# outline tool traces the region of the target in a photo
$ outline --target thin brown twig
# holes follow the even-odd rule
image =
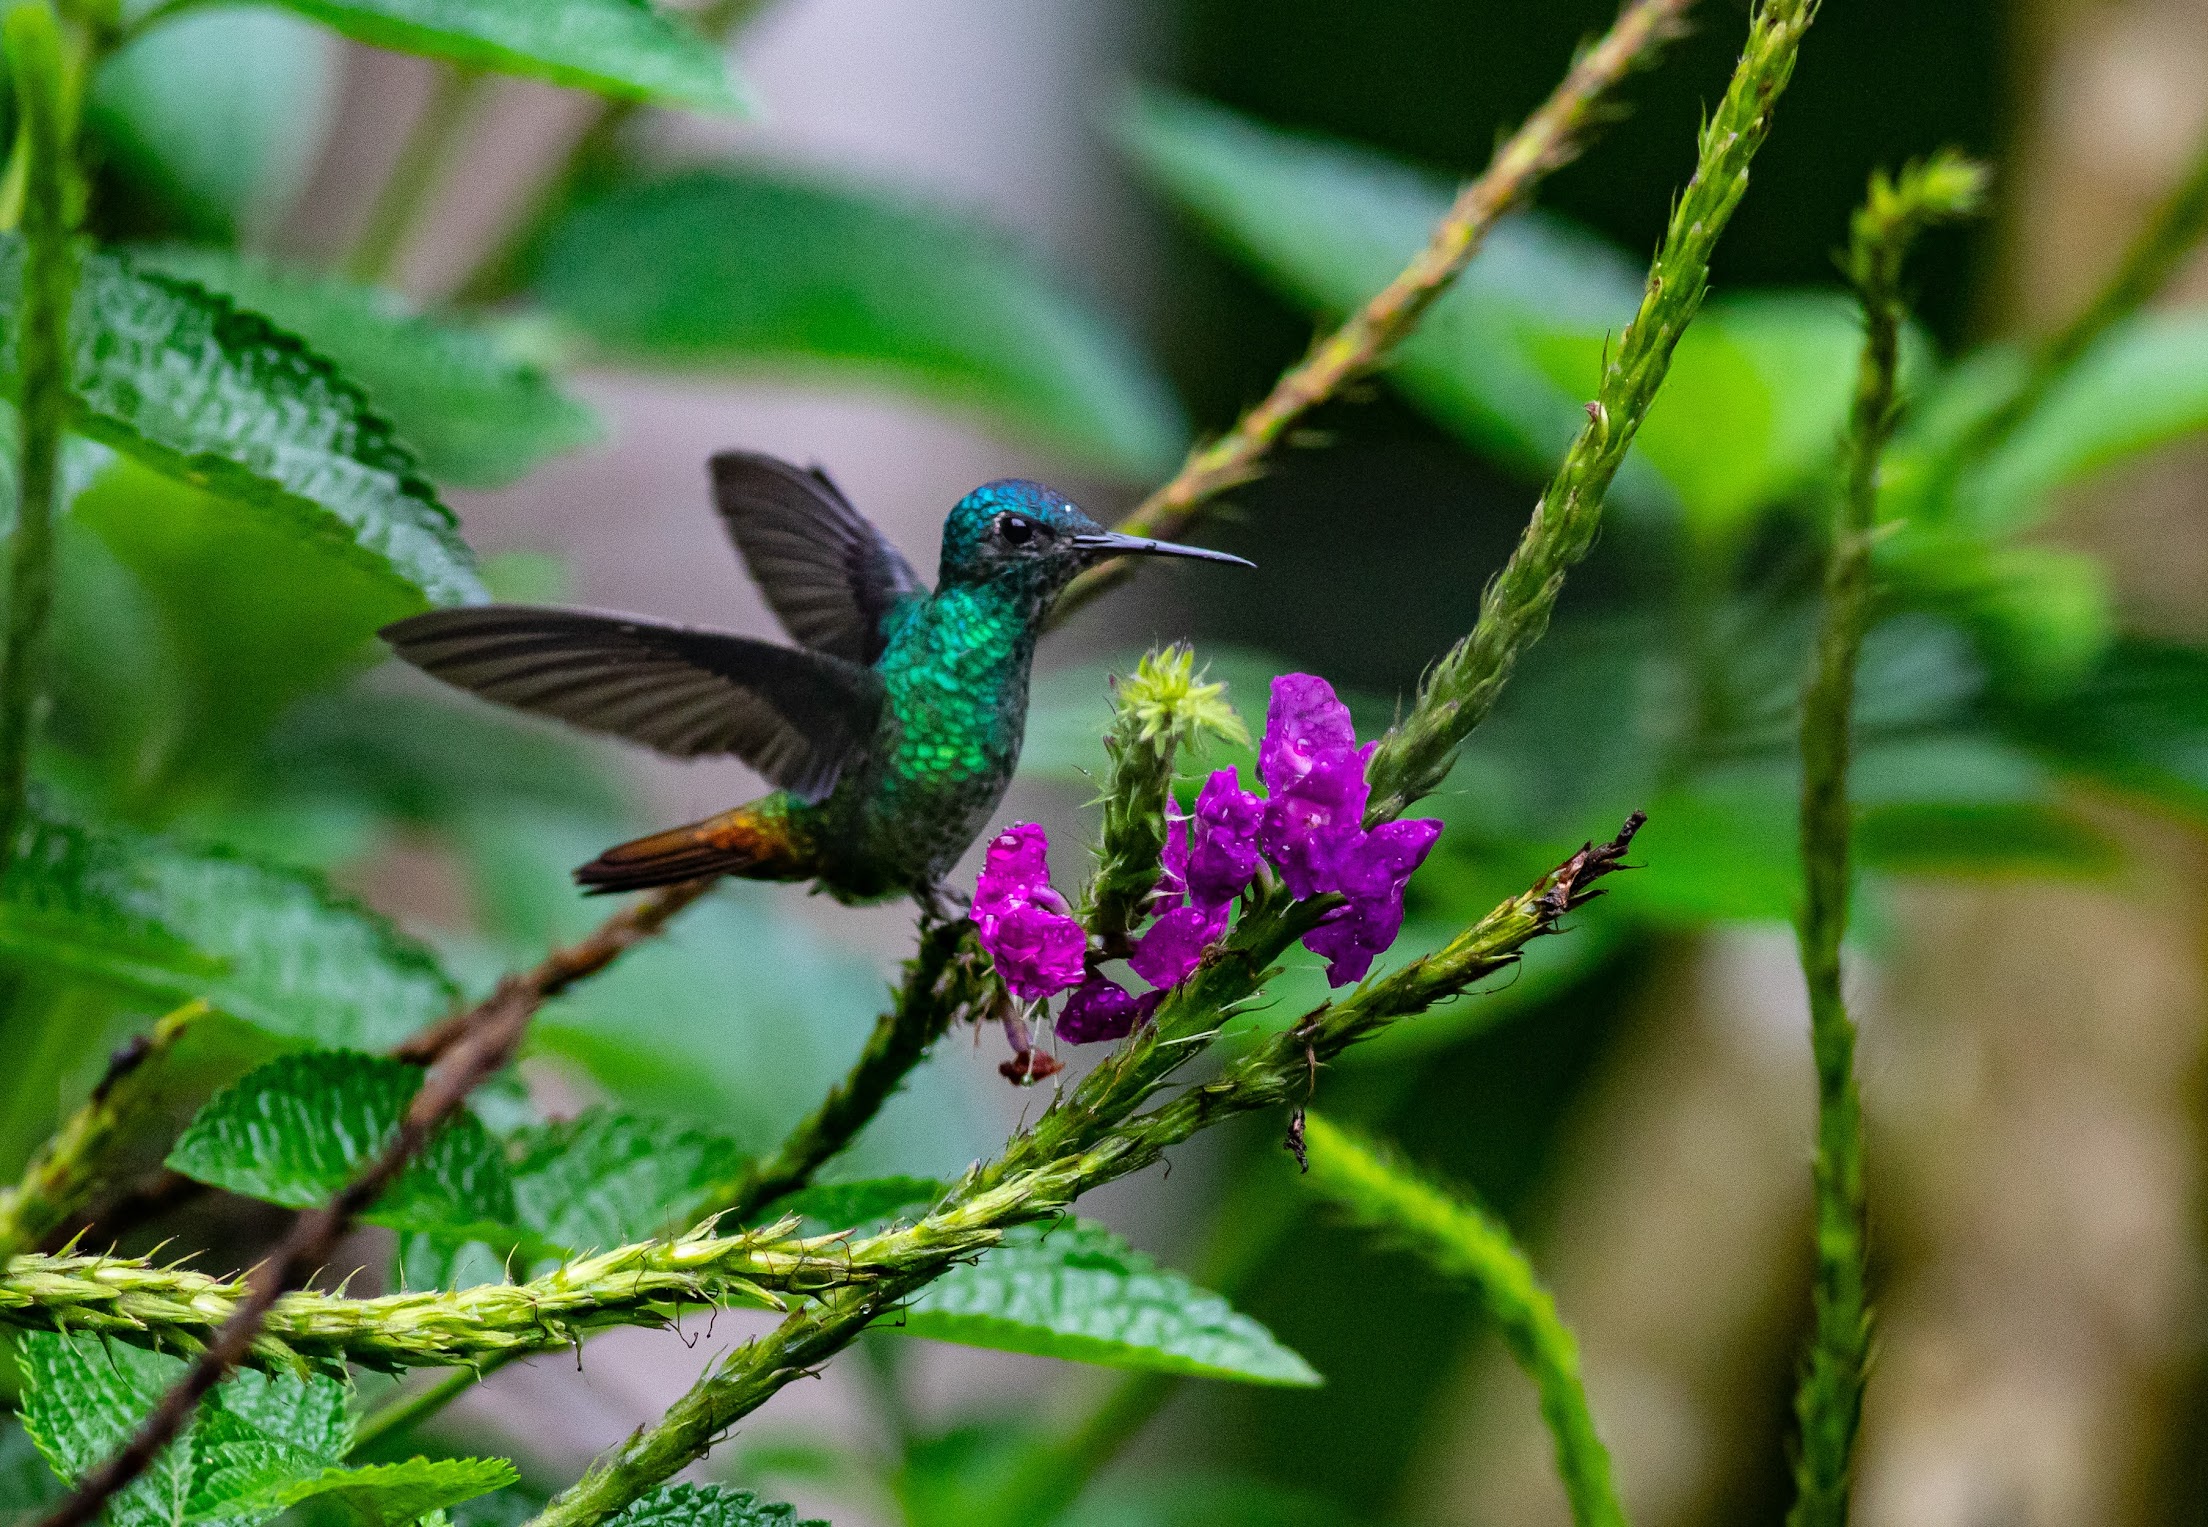
[[[85,1479],[38,1527],[88,1527],[113,1496],[133,1482],[184,1427],[201,1400],[247,1355],[277,1298],[324,1266],[356,1216],[374,1202],[473,1090],[507,1063],[534,1013],[552,996],[604,967],[636,943],[654,934],[713,883],[701,880],[666,887],[611,917],[583,941],[554,951],[528,972],[507,977],[486,1001],[416,1036],[421,1053],[436,1052],[425,1079],[392,1140],[374,1162],[326,1204],[298,1216],[276,1248],[246,1276],[248,1293],[188,1371],[164,1396],[129,1442]]]
[[[1635,0],[1601,38],[1583,51],[1556,90],[1495,152],[1483,173],[1463,187],[1422,248],[1393,279],[1278,379],[1266,397],[1246,412],[1226,434],[1192,449],[1175,476],[1152,493],[1116,527],[1126,533],[1169,539],[1183,532],[1210,500],[1258,476],[1261,462],[1297,420],[1358,377],[1381,367],[1482,246],[1495,223],[1526,201],[1535,185],[1581,153],[1610,93],[1630,72],[1651,62],[1661,44],[1679,34],[1694,0]],[[1122,557],[1087,571],[1068,588],[1051,616],[1052,625],[1132,573],[1132,561]]]

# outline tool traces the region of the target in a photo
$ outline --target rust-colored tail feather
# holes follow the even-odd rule
[[[788,797],[777,794],[704,820],[617,845],[574,871],[574,878],[592,894],[638,890],[719,875],[782,882],[810,878],[815,872],[811,841],[790,818]]]

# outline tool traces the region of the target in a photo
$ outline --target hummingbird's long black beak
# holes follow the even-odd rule
[[[1074,536],[1073,545],[1100,556],[1141,555],[1180,557],[1224,563],[1254,568],[1255,564],[1242,557],[1220,551],[1106,531]]]

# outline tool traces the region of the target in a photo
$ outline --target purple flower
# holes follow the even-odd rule
[[[1364,767],[1373,749],[1358,750],[1352,746],[1315,755],[1306,771],[1273,788],[1259,834],[1259,845],[1279,869],[1290,893],[1300,899],[1338,889],[1339,862],[1361,834],[1363,813],[1369,796]]]
[[[1040,1000],[1079,984],[1083,980],[1087,943],[1085,931],[1066,911],[1066,901],[1048,884],[1047,837],[1037,824],[1025,823],[1009,828],[990,842],[976,885],[972,914],[979,938],[1012,996],[1024,1002]]]
[[[1363,979],[1375,958],[1393,944],[1404,922],[1404,894],[1408,881],[1438,839],[1442,824],[1429,818],[1386,823],[1361,836],[1338,860],[1338,888],[1349,900],[1303,938],[1305,947],[1327,959],[1329,984],[1337,987]]]
[[[1223,904],[1212,910],[1189,905],[1174,907],[1161,914],[1142,937],[1128,961],[1130,967],[1152,985],[1162,988],[1176,985],[1195,969],[1207,947],[1224,933],[1228,918],[1228,906]]]
[[[1074,991],[1056,1020],[1056,1034],[1069,1043],[1080,1044],[1119,1039],[1130,1033],[1138,1023],[1147,1021],[1163,996],[1155,991],[1137,999],[1116,983],[1100,975],[1093,975]]]
[[[1324,759],[1356,751],[1356,739],[1349,711],[1324,679],[1306,673],[1277,676],[1272,682],[1265,733],[1260,744],[1259,773],[1269,792],[1276,798]]]
[[[1192,841],[1186,850],[1181,875],[1191,901],[1200,908],[1223,909],[1237,897],[1257,872],[1260,860],[1258,837],[1266,802],[1240,789],[1236,770],[1229,768],[1216,771],[1205,782],[1196,803]]]

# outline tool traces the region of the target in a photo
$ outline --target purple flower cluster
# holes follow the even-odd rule
[[[1328,979],[1335,987],[1360,980],[1401,931],[1405,886],[1440,834],[1438,820],[1395,821],[1367,831],[1362,821],[1370,793],[1365,771],[1374,746],[1358,747],[1349,713],[1323,678],[1293,673],[1274,679],[1258,767],[1266,796],[1242,790],[1236,769],[1221,769],[1206,779],[1191,814],[1171,813],[1153,905],[1155,917],[1128,960],[1133,971],[1159,990],[1138,997],[1085,967],[1085,935],[1047,879],[1044,834],[1033,823],[1013,827],[990,844],[974,900],[973,918],[1009,989],[1024,1002],[1074,989],[1055,1026],[1070,1043],[1117,1039],[1148,1018],[1167,990],[1185,979],[1225,933],[1234,903],[1268,860],[1297,899],[1336,893],[1345,899],[1303,941],[1328,961]]]

